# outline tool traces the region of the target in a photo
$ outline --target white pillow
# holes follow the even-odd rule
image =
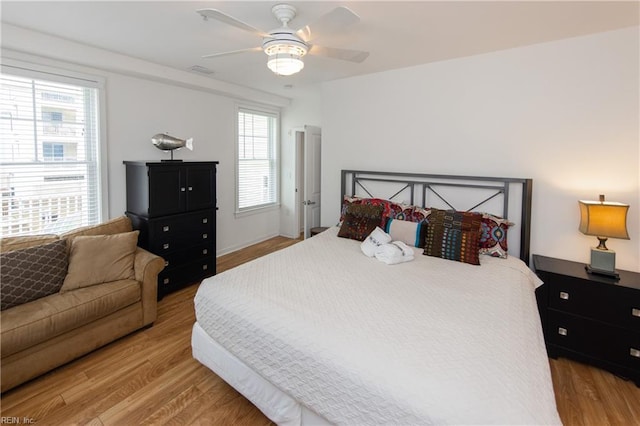
[[[425,222],[413,222],[389,218],[384,229],[391,237],[392,241],[401,241],[410,246],[423,248],[425,244],[426,231],[427,225]]]

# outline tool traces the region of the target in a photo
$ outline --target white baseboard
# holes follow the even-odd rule
[[[275,233],[273,234],[265,235],[257,238],[253,240],[248,241],[235,245],[222,249],[216,251],[216,257],[218,257],[240,250],[247,247],[264,241],[281,235],[282,234]]]

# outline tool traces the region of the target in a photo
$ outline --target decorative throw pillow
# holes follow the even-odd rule
[[[425,237],[427,229],[427,222],[411,222],[406,220],[402,220],[387,218],[386,221],[385,232],[389,234],[393,241],[401,241],[408,245],[423,248],[425,243]]]
[[[47,244],[4,253],[0,255],[0,300],[1,310],[32,301],[58,292],[62,286],[67,273],[68,261],[66,240],[58,240]]]
[[[426,255],[464,262],[476,265],[479,265],[479,243],[482,215],[478,213],[447,210],[432,209],[429,217],[424,254]]]
[[[474,265],[479,265],[479,251],[478,247],[479,241],[479,232],[475,230],[465,230],[449,228],[439,224],[433,224],[429,223],[427,232],[425,246],[423,254],[430,256],[467,263]]]
[[[412,207],[401,203],[397,203],[392,201],[378,198],[369,198],[351,197],[345,196],[343,202],[341,216],[341,223],[344,219],[347,208],[351,205],[365,205],[382,206],[381,224],[377,225],[384,229],[386,218],[392,218],[406,220],[405,217],[412,212]]]
[[[487,213],[482,213],[481,232],[479,244],[480,250],[480,254],[503,258],[507,258],[508,245],[507,242],[507,232],[509,227],[515,224],[507,220]]]
[[[383,211],[383,206],[379,205],[359,204],[354,204],[347,207],[344,219],[338,233],[339,237],[349,238],[354,240],[363,241],[376,227],[380,225]]]
[[[68,273],[60,290],[61,293],[76,289],[90,286],[107,282],[134,278],[134,260],[139,231],[133,231],[120,234],[92,236],[79,236],[72,239],[70,252]]]

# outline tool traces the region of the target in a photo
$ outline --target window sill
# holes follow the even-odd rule
[[[280,208],[280,203],[276,204],[248,209],[240,211],[236,211],[234,214],[235,218],[240,218],[269,212],[279,210]]]

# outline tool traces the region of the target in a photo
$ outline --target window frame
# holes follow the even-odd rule
[[[7,57],[3,57],[2,64],[0,64],[0,73],[38,80],[43,80],[91,88],[96,90],[96,101],[97,115],[95,124],[97,127],[96,132],[98,139],[96,154],[96,187],[99,192],[97,199],[98,206],[96,210],[98,215],[97,220],[99,224],[109,217],[108,211],[109,207],[108,200],[109,195],[108,176],[108,150],[106,126],[106,101],[105,91],[106,81],[104,77],[66,68],[78,68],[71,65],[60,63],[56,61],[43,59],[26,54],[18,54],[17,59],[9,51]],[[65,163],[62,161],[51,161],[51,163]]]
[[[262,105],[242,103],[235,104],[234,127],[234,153],[235,187],[234,191],[235,201],[235,217],[241,217],[271,210],[275,210],[280,208],[280,132],[281,125],[280,118],[280,109],[270,107]],[[274,164],[275,170],[274,202],[249,207],[239,208],[239,189],[240,185],[239,166],[240,157],[239,146],[239,115],[241,112],[272,117],[275,121],[274,142],[273,150],[275,158]]]

